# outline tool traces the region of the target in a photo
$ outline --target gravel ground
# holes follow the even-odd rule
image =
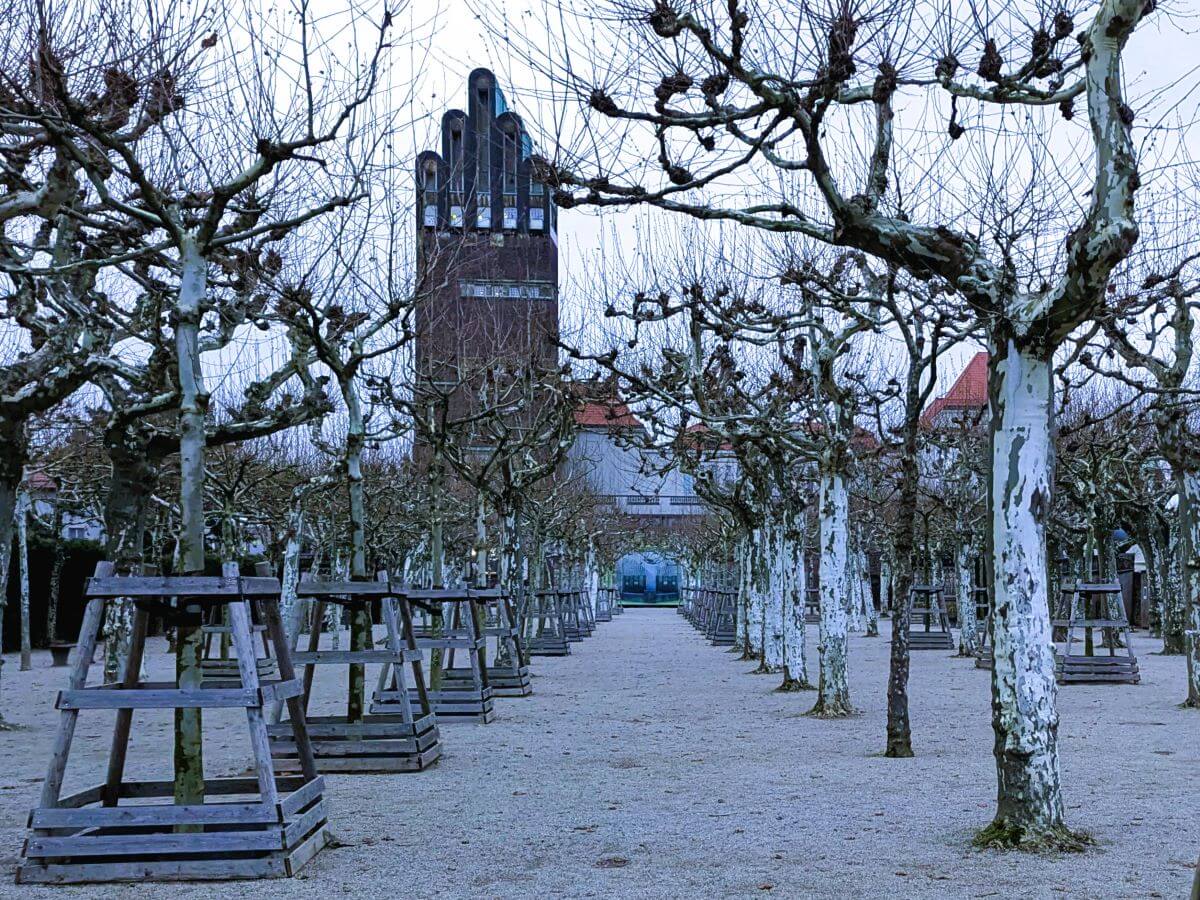
[[[995,789],[987,673],[941,652],[915,653],[911,690],[916,759],[882,759],[887,638],[852,637],[850,689],[861,714],[846,721],[805,718],[812,694],[774,694],[775,677],[749,675],[751,666],[708,644],[671,610],[628,610],[562,659],[535,659],[534,697],[498,700],[499,718],[490,725],[446,725],[442,762],[424,774],[330,777],[332,820],[340,846],[325,850],[293,881],[138,887],[140,897],[333,897],[337,895],[423,897],[1187,897],[1200,838],[1200,714],[1176,708],[1184,693],[1183,660],[1154,657],[1151,639],[1134,639],[1144,678],[1139,686],[1068,686],[1060,692],[1062,766],[1070,825],[1092,832],[1098,846],[1087,854],[1052,857],[974,851],[970,835],[990,819]],[[15,888],[10,880],[53,736],[53,696],[65,678],[39,653],[32,672],[18,673],[15,657],[4,666],[3,709],[23,729],[0,733],[1,897],[125,896],[128,888]],[[68,785],[98,782],[111,733],[108,713],[81,715]],[[207,770],[225,774],[244,767],[249,757],[240,714],[208,713]],[[130,758],[130,774],[166,776],[170,720],[139,717]],[[151,670],[167,671],[165,644],[155,642]]]

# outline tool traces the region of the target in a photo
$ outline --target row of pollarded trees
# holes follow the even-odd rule
[[[548,174],[560,206],[650,207],[702,220],[721,220],[781,238],[797,256],[816,244],[869,257],[861,295],[810,332],[806,351],[794,368],[810,370],[820,434],[814,454],[823,557],[839,561],[844,550],[846,423],[846,386],[820,374],[858,320],[874,318],[893,278],[937,287],[957,320],[984,338],[989,350],[990,440],[988,557],[994,601],[993,719],[998,787],[996,816],[980,841],[1015,846],[1078,845],[1065,820],[1059,773],[1046,549],[1053,476],[1053,373],[1055,354],[1076,331],[1109,315],[1109,280],[1138,240],[1138,115],[1123,92],[1122,60],[1131,38],[1155,6],[1146,0],[1105,0],[1068,6],[1018,5],[999,18],[981,9],[963,17],[936,3],[771,4],[598,2],[583,10],[563,8],[560,19],[606,52],[548,59],[544,74],[563,83],[589,111],[578,141],[563,135],[564,150]],[[906,755],[902,646],[893,660],[888,753]],[[836,658],[841,638],[837,612],[823,610],[822,645]],[[813,432],[770,426],[769,437],[800,446]],[[816,264],[819,281],[836,275],[841,259]],[[925,125],[941,116],[948,133],[939,139]],[[910,310],[910,332],[930,326]],[[1184,415],[1175,427],[1195,442]],[[900,466],[915,466],[910,441]],[[897,557],[899,583],[910,561]],[[790,276],[791,265],[761,275]]]
[[[867,550],[879,554],[893,601],[892,653],[888,688],[887,755],[911,755],[914,747],[908,712],[908,593],[915,580],[939,582],[956,593],[963,655],[977,650],[976,567],[994,533],[986,515],[990,459],[985,410],[970,411],[951,427],[934,428],[923,416],[939,377],[954,378],[941,356],[975,331],[937,282],[911,280],[850,253],[787,266],[775,285],[719,272],[733,268],[715,253],[702,280],[689,267],[664,264],[669,274],[645,273],[646,291],[609,286],[611,337],[600,346],[574,352],[607,369],[647,424],[644,444],[684,471],[724,522],[724,552],[739,573],[737,640],[746,657],[760,660],[760,671],[782,673],[782,690],[812,687],[804,667],[804,547],[817,547],[821,610],[814,715],[837,716],[853,712],[847,682],[847,633],[859,615],[869,635],[874,607],[862,585]],[[1084,332],[1059,353],[1054,386],[1053,478],[1044,517],[1047,560],[1069,553],[1069,568],[1054,563],[1045,601],[1058,604],[1057,578],[1113,579],[1117,552],[1133,541],[1146,545],[1153,602],[1167,653],[1177,653],[1194,605],[1171,570],[1172,561],[1184,557],[1188,509],[1165,455],[1157,452],[1156,411],[1164,396],[1127,389],[1128,369],[1110,378],[1095,360],[1105,354],[1104,335]],[[1184,362],[1183,383],[1168,401],[1194,422],[1196,370]],[[743,245],[731,256],[738,268],[766,264],[776,256],[756,257]],[[1152,359],[1170,359],[1179,342],[1143,344]],[[1189,705],[1194,705],[1197,665],[1188,659]]]
[[[385,566],[442,586],[450,568],[465,576],[483,524],[504,535],[506,578],[541,572],[547,545],[584,557],[570,509],[588,504],[549,479],[570,438],[571,410],[552,371],[521,378],[521,360],[477,360],[456,378],[461,389],[481,392],[474,414],[456,415],[412,363],[421,305],[453,268],[445,258],[415,257],[409,157],[412,88],[390,67],[390,50],[422,38],[420,10],[347,8],[332,20],[299,3],[278,22],[251,3],[60,4],[29,0],[14,7],[0,41],[0,288],[4,293],[6,350],[0,370],[0,547],[11,547],[14,506],[24,473],[33,466],[57,479],[79,507],[101,511],[107,556],[124,573],[149,564],[171,574],[203,573],[210,558],[236,559],[257,542],[282,568],[287,623],[300,628],[295,589],[303,559],[319,571],[366,579]],[[176,718],[176,798],[191,803],[202,791],[199,711],[187,709]],[[203,642],[195,616],[172,633],[181,685],[196,684]],[[113,603],[106,625],[106,669],[119,670],[132,624],[130,603]],[[351,621],[351,643],[363,640],[369,621]],[[405,463],[414,442],[430,452]],[[350,34],[358,49],[349,56],[341,42]],[[438,253],[458,253],[452,239]]]

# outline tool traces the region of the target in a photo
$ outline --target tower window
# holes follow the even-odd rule
[[[507,132],[504,136],[504,157],[503,192],[507,195],[515,195],[517,190],[517,168],[519,159],[517,151],[517,134]]]
[[[463,157],[463,136],[460,127],[453,127],[450,133],[450,157],[449,161],[451,178],[451,189],[460,193],[463,189],[464,164]]]

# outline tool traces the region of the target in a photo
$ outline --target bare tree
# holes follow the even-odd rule
[[[988,327],[993,440],[991,495],[995,606],[993,700],[998,803],[994,822],[977,837],[982,846],[1080,846],[1082,839],[1065,825],[1058,762],[1054,671],[1049,640],[1044,513],[1051,493],[1051,377],[1053,352],[1074,329],[1102,310],[1109,275],[1138,239],[1132,203],[1139,181],[1132,134],[1133,114],[1122,93],[1121,59],[1127,40],[1154,4],[1141,0],[1099,0],[1082,8],[1031,8],[1027,20],[979,14],[961,19],[933,4],[839,3],[827,12],[812,5],[750,10],[737,3],[677,5],[613,0],[588,18],[591,46],[605,46],[604,59],[577,54],[552,60],[546,71],[588,104],[590,138],[543,173],[561,206],[621,207],[647,204],[703,220],[725,220],[802,239],[857,248],[920,277],[940,277]],[[959,117],[959,104],[990,108],[1058,109],[1071,119],[1075,99],[1085,97],[1094,165],[1092,183],[1066,186],[1086,207],[1077,225],[1056,235],[1056,275],[1022,281],[1015,263],[1030,241],[1045,241],[1044,224],[1016,234],[1008,215],[987,236],[954,229],[909,200],[894,160],[900,91],[950,99],[949,136],[955,140],[968,132]],[[973,73],[959,62],[969,42],[977,45],[981,63]],[[941,57],[930,61],[923,37],[932,27]],[[1092,16],[1072,44],[1077,12]],[[776,25],[754,29],[755,22],[789,23],[786,39]],[[1030,116],[1031,128],[1050,127],[1048,118]],[[754,192],[730,189],[739,176]],[[640,162],[616,151],[619,145],[640,156]],[[574,22],[564,7],[559,20]]]

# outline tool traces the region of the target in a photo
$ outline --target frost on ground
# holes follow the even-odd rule
[[[943,652],[914,652],[911,691],[916,759],[882,759],[888,623],[882,638],[851,637],[848,674],[857,717],[828,721],[805,715],[812,693],[776,694],[777,677],[749,675],[752,665],[708,645],[673,611],[629,610],[561,659],[535,659],[535,697],[497,700],[500,717],[493,725],[445,725],[446,754],[436,768],[407,776],[330,776],[331,815],[340,847],[325,851],[293,881],[138,887],[141,897],[332,897],[339,896],[486,897],[1186,897],[1200,840],[1200,717],[1176,706],[1186,693],[1183,659],[1153,656],[1157,641],[1134,637],[1143,679],[1139,686],[1067,686],[1060,690],[1062,770],[1069,825],[1092,833],[1098,845],[1085,854],[1053,857],[973,851],[970,837],[992,817],[995,787],[987,673]],[[66,674],[38,652],[32,672],[18,673],[14,655],[6,668],[4,710],[26,729],[0,733],[3,877],[0,897],[126,897],[121,887],[17,888],[10,880],[57,722],[52,701]],[[207,713],[206,768],[222,774],[244,767],[250,759],[238,713]],[[110,735],[107,713],[82,714],[67,788],[99,777]],[[138,714],[129,774],[167,774],[169,718]],[[152,643],[151,675],[169,670],[162,640]],[[333,682],[322,686],[333,709]]]

